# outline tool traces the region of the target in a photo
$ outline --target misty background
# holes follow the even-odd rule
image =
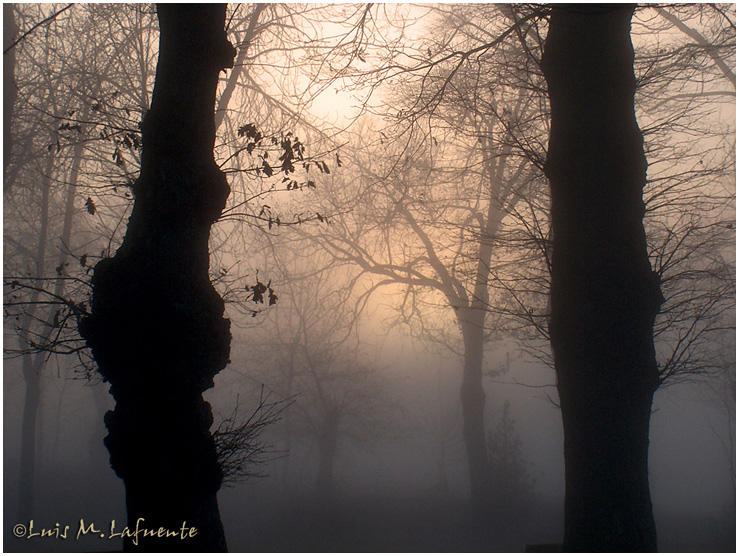
[[[221,78],[216,109],[216,159],[233,189],[226,210],[211,234],[211,278],[225,301],[233,337],[229,364],[207,392],[227,474],[218,499],[230,551],[522,551],[526,544],[561,542],[564,482],[562,425],[547,336],[547,183],[540,169],[547,145],[548,109],[542,76],[515,36],[463,68],[446,54],[484,42],[504,29],[510,16],[505,5],[230,5],[228,9],[229,40],[239,47],[235,68]],[[149,106],[156,66],[158,37],[156,14],[150,5],[4,4],[4,46],[24,37],[4,60],[5,139],[4,144],[4,549],[11,551],[107,551],[121,548],[115,539],[15,539],[13,526],[31,519],[40,526],[125,523],[125,488],[109,466],[103,417],[115,405],[76,329],[76,318],[88,305],[93,264],[114,252],[124,235],[141,154],[139,122]],[[724,68],[735,68],[735,5],[639,8],[631,32],[637,52],[637,113],[650,163],[646,222],[652,264],[662,272],[668,310],[658,318],[656,346],[664,384],[655,395],[650,431],[649,478],[661,551],[735,551],[735,87]],[[445,288],[448,281],[474,299],[480,254],[487,244],[493,248],[487,268],[482,368],[486,400],[485,423],[491,474],[499,496],[483,536],[473,534],[466,516],[471,492],[459,399],[466,340]],[[495,209],[499,213],[495,233],[477,224]],[[246,450],[227,444],[251,432]],[[491,195],[485,180],[495,175],[499,183]],[[498,115],[492,123],[479,115],[487,110]]]

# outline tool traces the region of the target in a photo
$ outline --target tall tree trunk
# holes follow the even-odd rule
[[[497,234],[504,215],[501,199],[506,199],[512,188],[512,183],[504,184],[502,179],[507,156],[503,156],[485,164],[489,182],[488,210],[485,216],[485,226],[481,235],[478,251],[478,260],[473,294],[469,307],[457,310],[458,320],[462,331],[464,346],[464,364],[461,394],[464,439],[467,450],[471,482],[471,497],[474,507],[482,517],[487,516],[487,506],[495,494],[492,487],[485,429],[485,409],[486,399],[483,383],[483,372],[485,320],[489,305],[489,289],[490,271],[493,249],[493,241]]]
[[[49,354],[41,350],[33,355],[26,353],[23,358],[23,373],[26,389],[22,426],[21,467],[19,485],[19,520],[26,521],[31,519],[33,510],[35,474],[38,414],[41,402],[41,376]],[[49,153],[42,179],[42,196],[38,245],[36,255],[36,285],[39,289],[33,294],[30,313],[25,315],[21,328],[26,334],[21,333],[18,338],[20,350],[26,352],[31,349],[31,344],[28,336],[34,323],[39,291],[45,287],[46,257],[49,238],[49,213],[51,198],[51,177],[56,155]],[[84,148],[81,142],[74,147],[72,167],[70,172],[65,200],[64,218],[60,245],[65,246],[61,251],[57,268],[63,268],[68,258],[67,248],[71,248],[71,235],[74,217],[74,203],[76,188]],[[54,332],[54,314],[58,308],[52,305],[43,321],[44,325],[37,337],[37,341],[48,341]],[[60,273],[55,282],[54,293],[57,299],[63,297],[66,281]],[[87,109],[83,117],[87,117]]]
[[[222,4],[159,4],[160,48],[152,105],[142,124],[143,145],[141,174],[134,186],[135,202],[125,238],[115,257],[97,263],[93,280],[92,315],[81,323],[81,329],[117,404],[105,417],[109,433],[106,439],[113,469],[124,480],[129,525],[175,530],[197,528],[195,536],[167,538],[148,537],[124,540],[126,550],[157,551],[226,551],[226,544],[217,501],[222,475],[210,429],[213,419],[210,405],[202,399],[202,393],[213,386],[213,378],[227,364],[230,350],[230,322],[223,317],[224,303],[210,282],[208,242],[211,226],[220,215],[230,191],[225,178],[213,159],[215,95],[219,71],[232,66],[235,53],[224,32],[226,7]]]
[[[450,489],[447,471],[446,468],[447,465],[446,448],[444,441],[442,440],[439,446],[439,451],[437,457],[437,482],[434,490],[437,496],[441,498],[448,498],[450,494]]]
[[[463,420],[463,436],[467,452],[470,477],[471,498],[474,512],[479,516],[485,515],[485,509],[493,494],[490,479],[490,473],[485,436],[485,394],[482,382],[483,350],[484,345],[483,336],[484,332],[483,323],[485,312],[480,309],[458,309],[464,344],[464,364],[461,390],[460,394]]]
[[[55,155],[50,152],[47,157],[41,180],[41,211],[39,215],[39,234],[35,256],[35,283],[36,289],[33,293],[29,305],[30,309],[22,318],[18,338],[19,348],[24,355],[22,359],[22,368],[25,385],[24,411],[21,432],[22,438],[21,445],[19,487],[19,520],[28,521],[32,516],[35,494],[35,479],[37,432],[37,423],[41,397],[41,374],[45,360],[42,353],[31,354],[33,335],[31,331],[36,319],[37,303],[44,285],[44,279],[49,228],[49,208],[51,193],[51,177],[55,159]],[[47,322],[51,322],[51,318],[47,318]],[[42,332],[40,337],[45,338]]]
[[[4,174],[7,169],[12,149],[12,143],[11,122],[18,91],[14,79],[16,57],[14,48],[3,55],[3,154]],[[15,5],[9,3],[3,5],[3,50],[15,41],[19,30],[14,15]],[[8,186],[6,182],[4,189]]]
[[[656,551],[657,544],[648,480],[648,435],[652,398],[659,381],[653,339],[653,323],[662,301],[658,277],[650,268],[642,219],[645,211],[642,195],[647,167],[641,132],[634,113],[635,82],[630,27],[634,5],[570,5],[554,7],[541,66],[549,86],[552,120],[550,142],[545,170],[551,184],[553,247],[550,331],[564,426],[566,483],[564,549],[577,552]]]
[[[23,357],[23,373],[25,385],[25,393],[23,409],[23,416],[21,434],[21,455],[20,462],[18,519],[24,523],[33,518],[35,491],[35,477],[36,459],[37,423],[41,398],[40,368],[34,362],[32,355],[27,353]]]
[[[464,437],[468,458],[473,509],[479,518],[487,519],[489,505],[495,495],[492,484],[485,430],[485,412],[486,398],[482,380],[485,338],[485,321],[490,303],[489,287],[494,240],[498,234],[503,219],[506,213],[503,207],[507,203],[511,209],[516,201],[512,199],[513,190],[518,183],[516,174],[506,182],[504,175],[510,151],[506,149],[501,156],[484,157],[484,166],[488,181],[489,195],[484,227],[480,236],[477,257],[477,266],[473,294],[468,307],[456,311],[462,332],[464,345],[464,366],[461,393]],[[492,147],[481,132],[483,149],[491,153]]]

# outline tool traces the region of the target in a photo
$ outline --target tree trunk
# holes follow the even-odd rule
[[[19,520],[24,521],[31,519],[33,511],[35,478],[38,417],[41,401],[41,376],[49,354],[41,350],[33,355],[26,353],[23,358],[23,374],[26,386],[22,427],[21,466],[19,485]],[[36,285],[39,289],[33,294],[30,313],[25,315],[20,329],[26,333],[21,333],[18,338],[21,351],[26,352],[32,348],[30,341],[31,329],[34,323],[39,291],[45,288],[46,260],[47,246],[49,238],[49,214],[51,199],[51,179],[56,157],[50,153],[47,158],[46,164],[41,183],[42,193],[39,235],[36,254]],[[74,204],[77,182],[84,148],[81,142],[74,147],[73,159],[65,201],[64,218],[60,245],[72,248],[71,238],[74,216]],[[50,340],[54,332],[54,314],[59,308],[53,305],[49,310],[47,316],[41,320],[45,323],[37,336],[41,344]],[[55,281],[54,294],[57,298],[63,298],[66,281],[60,274]],[[59,256],[57,268],[63,268],[68,258],[68,252],[64,248]]]
[[[41,375],[44,359],[42,353],[31,354],[33,335],[31,330],[35,320],[40,292],[44,287],[44,277],[46,266],[46,256],[49,226],[49,208],[51,193],[51,178],[54,165],[54,154],[48,153],[40,184],[42,193],[39,220],[39,234],[35,256],[35,282],[36,290],[32,293],[28,311],[22,318],[18,338],[19,350],[24,353],[22,361],[25,386],[24,411],[21,435],[22,435],[20,461],[19,494],[19,520],[26,521],[32,518],[35,495],[35,482],[37,426],[41,395]],[[43,331],[39,337],[46,338]],[[51,318],[47,318],[47,322],[51,322]]]
[[[505,214],[501,204],[510,197],[515,181],[504,183],[503,179],[508,153],[502,156],[486,158],[485,168],[489,181],[489,196],[484,228],[480,237],[477,257],[478,261],[472,299],[468,307],[456,310],[462,331],[464,346],[464,365],[461,398],[465,444],[467,449],[473,510],[479,517],[487,518],[487,510],[494,497],[485,429],[485,412],[486,398],[482,380],[485,338],[485,319],[490,306],[489,285],[493,243]],[[484,147],[490,147],[483,142]]]
[[[443,439],[439,447],[439,452],[437,456],[437,471],[438,473],[436,486],[434,490],[437,496],[445,499],[449,497],[450,493],[450,487],[448,479],[448,475],[446,469],[446,448]]]
[[[461,392],[461,400],[463,419],[463,435],[467,452],[470,475],[471,498],[475,514],[484,515],[487,504],[491,499],[492,491],[485,435],[485,394],[482,382],[483,348],[484,344],[483,337],[484,331],[483,327],[484,311],[472,309],[460,309],[460,322],[462,329],[464,345],[464,365]]]
[[[8,167],[12,150],[12,143],[11,122],[18,91],[14,79],[16,57],[14,48],[8,51],[3,57],[3,140],[4,174]],[[14,15],[15,8],[13,4],[3,4],[3,50],[15,41],[19,30]]]
[[[25,395],[23,409],[23,417],[21,435],[21,452],[19,486],[19,509],[18,519],[22,522],[28,522],[33,516],[35,489],[35,482],[37,423],[41,398],[40,366],[34,364],[34,358],[29,354],[23,354],[23,373],[25,385]]]
[[[588,552],[655,551],[657,544],[648,480],[648,435],[652,398],[659,381],[653,339],[653,323],[662,301],[658,277],[650,268],[643,225],[644,205],[642,198],[647,166],[643,148],[643,140],[634,112],[635,82],[630,27],[634,5],[573,5],[553,8],[542,64],[549,89],[552,119],[550,140],[545,172],[551,183],[553,248],[550,331],[564,425],[566,482],[564,551]]]
[[[95,410],[96,421],[93,425],[92,431],[89,437],[89,441],[88,450],[90,463],[89,468],[97,473],[109,466],[109,460],[108,455],[102,445],[102,441],[106,435],[106,430],[104,422],[104,415],[108,412],[109,394],[107,385],[102,382],[98,384],[89,384],[88,386],[91,392]]]
[[[164,528],[175,531],[197,529],[195,536],[167,538],[143,537],[124,539],[124,549],[144,551],[226,551],[226,545],[217,502],[222,475],[210,429],[213,420],[210,405],[202,399],[202,393],[213,386],[213,377],[227,364],[230,350],[230,322],[223,317],[224,303],[209,281],[208,239],[212,223],[219,217],[230,190],[213,158],[215,95],[219,71],[232,66],[235,53],[224,32],[226,7],[222,4],[158,5],[160,28],[160,48],[152,105],[142,124],[143,145],[141,174],[134,186],[135,203],[123,243],[114,257],[97,264],[93,280],[92,315],[81,323],[81,332],[91,348],[102,375],[109,383],[117,406],[105,416],[109,433],[105,441],[111,456],[112,467],[125,483],[129,527]]]

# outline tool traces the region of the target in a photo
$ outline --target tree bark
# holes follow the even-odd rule
[[[235,53],[224,32],[226,7],[222,4],[159,4],[160,50],[151,109],[144,118],[141,174],[134,186],[135,203],[123,243],[113,258],[103,260],[95,267],[91,316],[81,323],[80,330],[91,348],[102,375],[109,383],[117,406],[105,416],[109,433],[105,440],[114,470],[125,482],[128,526],[175,530],[197,528],[195,536],[167,538],[143,537],[123,539],[125,550],[154,551],[226,551],[226,544],[217,501],[222,475],[210,429],[213,420],[210,405],[202,399],[202,392],[213,386],[213,377],[227,364],[230,350],[230,322],[223,317],[224,303],[210,283],[208,241],[211,226],[220,215],[230,191],[225,178],[213,159],[215,95],[219,71],[232,66]]]
[[[635,82],[630,27],[634,5],[559,5],[554,7],[541,65],[549,87],[552,124],[545,172],[551,184],[553,245],[550,330],[564,426],[566,483],[564,551],[586,552],[655,551],[657,546],[648,479],[648,435],[652,398],[659,381],[653,339],[654,320],[662,301],[658,278],[649,265],[643,221],[645,210],[642,195],[647,169],[642,136],[634,114]]]

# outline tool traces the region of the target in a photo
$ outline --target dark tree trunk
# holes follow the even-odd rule
[[[648,436],[652,396],[659,383],[653,340],[653,323],[662,301],[658,278],[649,265],[643,224],[644,206],[642,195],[647,169],[642,137],[634,112],[635,82],[630,27],[634,5],[559,5],[553,9],[542,65],[548,83],[552,118],[550,142],[545,171],[551,183],[553,247],[550,330],[564,426],[566,481],[564,550],[580,552],[655,551],[657,546],[648,479]]]
[[[92,315],[80,327],[117,404],[105,417],[109,433],[105,441],[111,456],[112,467],[125,483],[128,525],[133,529],[141,518],[140,527],[179,530],[184,525],[198,529],[195,537],[162,539],[150,537],[124,540],[124,549],[151,551],[225,551],[226,545],[216,497],[222,477],[210,428],[213,420],[210,405],[203,400],[202,392],[213,386],[213,377],[227,364],[230,350],[230,322],[223,317],[224,303],[209,281],[208,241],[211,224],[219,217],[230,191],[225,178],[213,160],[215,93],[219,71],[232,66],[235,51],[224,34],[225,4],[159,4],[160,48],[152,106],[142,124],[144,150],[140,177],[134,185],[135,203],[123,244],[112,259],[103,260],[96,266],[93,281]]]

